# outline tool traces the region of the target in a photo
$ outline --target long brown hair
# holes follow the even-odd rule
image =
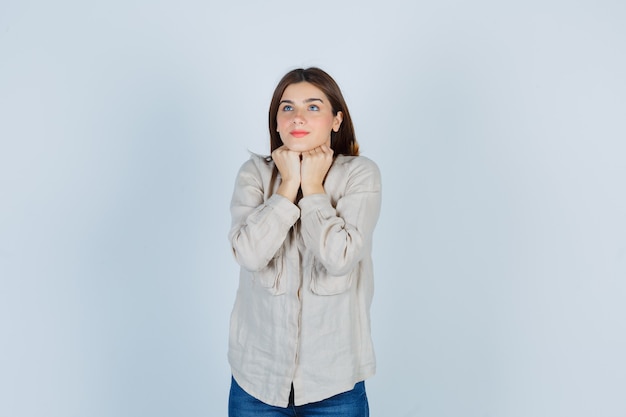
[[[276,119],[281,99],[285,90],[289,85],[301,82],[308,82],[321,90],[327,97],[332,107],[333,114],[336,115],[340,111],[343,117],[342,122],[337,132],[331,131],[331,147],[334,152],[334,156],[339,155],[348,155],[350,156],[359,154],[359,147],[355,135],[354,128],[347,105],[339,87],[332,77],[321,69],[314,67],[304,69],[296,69],[289,72],[280,80],[275,90],[270,104],[269,113],[269,127],[271,152],[283,145],[283,143],[277,130],[277,121]]]

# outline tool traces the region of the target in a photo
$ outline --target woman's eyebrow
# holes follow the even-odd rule
[[[322,103],[324,103],[324,101],[322,99],[318,98],[309,98],[305,100],[304,99],[304,103],[308,103],[316,101],[318,101]],[[285,103],[289,104],[293,104],[295,102],[292,100],[284,99],[286,100],[281,100],[279,104]]]

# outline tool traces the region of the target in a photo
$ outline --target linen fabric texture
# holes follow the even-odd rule
[[[381,182],[379,169],[373,161],[363,156],[336,156],[324,182],[325,193],[302,197],[297,204],[275,193],[281,180],[273,161],[255,154],[240,167],[231,203],[232,225],[229,236],[235,258],[240,265],[239,286],[231,316],[228,357],[234,379],[249,394],[267,404],[279,407],[287,407],[293,383],[295,406],[316,402],[353,389],[355,384],[375,374],[375,359],[370,328],[370,309],[374,288],[371,253],[373,232],[379,215],[381,203]]]

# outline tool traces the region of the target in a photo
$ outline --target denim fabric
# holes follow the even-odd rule
[[[351,391],[339,394],[324,400],[299,406],[293,405],[292,395],[289,406],[285,408],[268,405],[246,393],[233,378],[231,382],[229,401],[229,417],[279,417],[283,416],[298,417],[369,417],[369,409],[364,382],[358,382]]]

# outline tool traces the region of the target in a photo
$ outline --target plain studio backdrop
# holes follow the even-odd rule
[[[268,154],[267,112],[272,91],[282,74],[296,67],[320,66],[337,79],[351,109],[363,154],[377,161],[383,174],[383,209],[375,234],[376,292],[371,314],[379,371],[367,384],[373,417],[625,417],[626,405],[626,2],[616,1],[322,1],[310,3],[274,1],[1,1],[0,6],[0,417],[50,417],[225,416],[230,376],[226,357],[229,318],[239,274],[227,240],[230,199],[236,173],[251,151]]]

